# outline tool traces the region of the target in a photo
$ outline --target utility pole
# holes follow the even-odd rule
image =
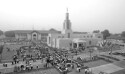
[[[114,44],[112,44],[111,47],[111,51],[110,54],[112,58],[112,51]]]

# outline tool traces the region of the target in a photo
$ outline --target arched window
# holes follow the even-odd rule
[[[36,34],[32,35],[35,36],[36,36]]]
[[[68,33],[68,38],[70,38],[70,33]]]

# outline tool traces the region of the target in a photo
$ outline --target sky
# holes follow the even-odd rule
[[[65,19],[66,8],[68,8],[69,16],[70,20],[72,24],[72,30],[74,31],[87,32],[91,32],[94,30],[98,30],[102,31],[106,29],[107,29],[112,33],[120,33],[123,31],[125,31],[125,0],[0,0],[0,30],[4,31],[13,30],[34,30],[32,29],[39,30],[49,30],[50,28],[54,28],[61,31],[63,27],[63,23]]]

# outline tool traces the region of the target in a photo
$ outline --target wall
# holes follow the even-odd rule
[[[15,38],[18,39],[19,38],[18,34],[15,34]]]
[[[73,33],[72,38],[66,38],[66,35],[64,34],[49,34],[47,38],[47,44],[50,46],[60,48],[67,48],[65,47],[69,48],[69,42],[71,42],[73,38],[74,40],[76,38],[80,39],[84,39],[86,42],[86,46],[97,46],[95,45],[99,42],[98,41],[102,40],[103,35],[101,34],[95,33],[97,34],[93,33],[89,33],[85,34],[74,34]],[[48,39],[49,41],[49,36],[50,38],[50,43],[49,43]],[[97,37],[100,36],[100,38]],[[91,44],[90,45],[90,43],[91,43]]]
[[[72,39],[65,38],[63,39],[57,39],[57,45],[56,43],[57,47],[57,48],[61,48],[68,49],[70,48],[70,43],[72,43]]]
[[[30,40],[31,40],[31,34],[27,34],[27,39]]]
[[[73,34],[73,38],[93,38],[93,34]]]
[[[100,41],[100,40],[97,39],[85,39],[86,42],[86,46],[96,46],[99,40]],[[92,41],[90,42],[90,41]],[[91,44],[90,43],[91,43]]]
[[[27,39],[27,34],[25,33],[17,33],[19,34],[15,34],[15,38],[18,39],[22,40],[23,39]]]
[[[63,36],[60,34],[49,34],[47,38],[47,44],[52,47],[56,45],[54,43],[56,38],[61,38]],[[49,36],[50,38],[50,44],[49,41]]]
[[[41,35],[42,34],[38,33],[38,40],[41,40]]]
[[[94,38],[102,39],[103,39],[103,35],[100,33],[94,33],[93,36],[94,34]],[[100,37],[101,38],[99,38],[99,37]]]

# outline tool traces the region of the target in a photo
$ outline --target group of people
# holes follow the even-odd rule
[[[19,57],[21,57],[20,60],[22,57],[23,60],[22,61],[26,63],[19,66],[15,66],[14,70],[18,72],[19,71],[26,70],[30,71],[28,70],[37,69],[39,68],[38,64],[35,68],[32,64],[31,61],[36,62],[36,60],[39,60],[37,59],[41,60],[41,64],[43,61],[43,59],[42,54],[36,53],[34,58],[32,54],[25,54],[24,55],[25,51],[29,51],[25,49],[20,49],[19,51],[20,55],[14,55],[13,58],[12,65],[19,63]],[[37,49],[33,49],[36,50],[37,52]],[[45,57],[45,59],[46,59],[46,58]]]
[[[19,59],[17,55],[14,55],[13,58],[12,65],[19,63]]]
[[[67,74],[67,72],[72,70],[75,69],[75,64],[76,66],[76,70],[79,72],[81,72],[81,67],[82,65],[78,63],[75,62],[69,58],[67,57],[69,56],[64,53],[60,52],[57,50],[56,52],[56,49],[53,57],[54,59],[54,66],[58,68],[59,70],[60,71],[64,73],[65,74]],[[69,71],[69,69],[70,69],[70,70]]]
[[[45,54],[47,55],[43,57],[43,53],[37,54],[37,58],[33,58],[32,54],[31,56],[30,54],[29,57],[26,55],[23,56],[23,61],[27,62],[26,63],[26,65],[21,65],[20,68],[22,70],[32,70],[33,68],[32,64],[30,62],[32,59],[33,61],[39,58],[39,61],[40,59],[42,63],[43,62],[43,58],[44,59],[46,63],[45,63],[44,67],[46,68],[50,67],[50,65],[57,68],[58,70],[64,74],[67,74],[67,72],[72,70],[75,69],[75,64],[76,66],[76,70],[79,72],[81,72],[81,67],[82,65],[78,63],[76,63],[72,60],[69,58],[68,59],[68,54],[60,51],[58,49],[52,50],[52,49],[48,47],[47,50],[48,51],[53,51],[53,53],[48,52],[48,54]],[[19,63],[19,60],[17,55],[14,55],[13,60],[13,62],[11,63],[15,64]],[[47,49],[45,47],[47,46],[43,47],[37,46],[35,50],[41,50],[39,49],[44,48]],[[25,50],[22,50],[21,48],[20,53],[24,53]],[[87,70],[85,70],[85,73],[88,74],[89,71]],[[27,58],[30,58],[28,61]],[[39,66],[36,67],[39,68]],[[69,70],[70,67],[71,70]]]

